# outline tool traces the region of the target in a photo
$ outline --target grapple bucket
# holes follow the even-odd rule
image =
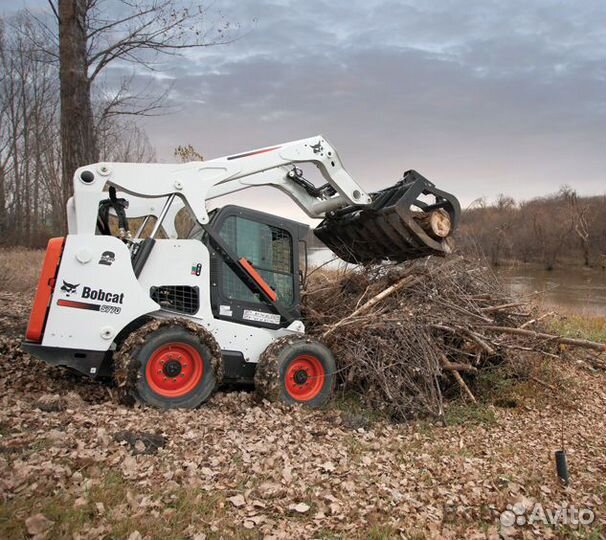
[[[451,252],[452,244],[450,237],[457,225],[460,213],[459,201],[452,195],[436,188],[432,183],[414,170],[404,173],[403,179],[390,188],[371,194],[372,201],[371,205],[345,207],[330,213],[314,230],[315,235],[340,258],[351,263],[366,263],[384,260],[403,261],[431,255],[445,255]],[[419,198],[425,196],[433,200],[428,202]]]

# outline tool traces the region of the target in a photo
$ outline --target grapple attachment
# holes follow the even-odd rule
[[[351,263],[369,263],[387,259],[395,261],[403,261],[431,255],[446,255],[452,251],[452,243],[450,236],[457,225],[460,213],[459,201],[452,195],[436,188],[431,182],[412,169],[404,174],[403,179],[391,187],[371,194],[372,204],[365,206],[350,206],[331,212],[314,230],[315,235],[340,258]],[[430,201],[420,200],[421,196],[429,196]]]

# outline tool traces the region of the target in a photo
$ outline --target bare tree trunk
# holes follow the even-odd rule
[[[22,167],[23,171],[24,195],[23,194],[24,206],[24,212],[21,233],[26,245],[31,246],[31,228],[32,224],[30,184],[31,184],[30,163],[31,158],[30,147],[30,126],[29,122],[30,118],[30,112],[28,109],[28,99],[26,93],[26,85],[22,84],[20,89],[21,107],[22,125],[23,133],[22,137],[23,143],[23,163]],[[25,80],[27,76],[27,69],[24,64],[23,57],[20,57],[20,68],[22,71],[22,76]]]
[[[6,177],[4,167],[2,164],[0,167],[0,238],[5,238],[8,230],[6,206],[6,193],[5,189]],[[0,243],[2,243],[1,239]]]
[[[94,122],[90,94],[90,81],[88,75],[86,19],[87,9],[87,2],[83,0],[59,0],[60,91],[61,109],[62,175],[63,205],[72,194],[72,180],[75,170],[80,166],[97,162],[99,158],[94,129]]]

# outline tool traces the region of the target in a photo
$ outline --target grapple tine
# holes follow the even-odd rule
[[[350,263],[368,263],[383,260],[403,261],[431,255],[445,255],[452,250],[451,234],[457,226],[460,214],[460,206],[458,200],[452,195],[437,188],[419,173],[411,170],[406,172],[402,180],[390,188],[371,194],[372,202],[369,206],[353,206],[342,208],[328,214],[314,231],[315,235],[340,258]],[[428,203],[419,198],[423,195],[432,195],[436,202]]]

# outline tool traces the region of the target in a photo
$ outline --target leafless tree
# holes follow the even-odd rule
[[[572,228],[579,242],[582,252],[584,266],[590,266],[590,240],[591,232],[588,221],[587,216],[590,207],[585,202],[580,200],[575,190],[568,186],[561,187],[560,193],[569,206],[570,218],[572,222]]]
[[[130,85],[127,78],[95,117],[92,101],[93,86],[107,67],[119,62],[128,63],[149,70],[155,70],[154,63],[160,55],[177,55],[185,50],[229,42],[231,30],[229,22],[212,21],[203,7],[196,4],[184,4],[177,0],[150,0],[139,2],[125,0],[47,0],[59,30],[58,55],[60,65],[61,95],[62,189],[63,199],[70,197],[73,172],[81,165],[98,161],[100,148],[96,129],[114,115],[142,115],[156,113],[161,105],[164,94],[145,101],[128,91]],[[41,21],[48,34],[53,35],[52,28]]]
[[[155,151],[150,142],[145,132],[130,120],[118,117],[107,119],[97,130],[99,148],[102,159],[107,161],[128,162],[151,162],[155,161],[156,157]]]
[[[28,12],[21,12],[14,16],[0,18],[0,128],[0,244],[11,245],[43,246],[50,235],[63,233],[65,200],[62,170],[58,63],[52,53],[54,45],[53,38]],[[94,133],[100,157],[109,161],[151,161],[155,159],[154,151],[145,134],[129,116],[110,115],[95,123]],[[102,118],[108,101],[97,95],[92,104],[95,118]]]

